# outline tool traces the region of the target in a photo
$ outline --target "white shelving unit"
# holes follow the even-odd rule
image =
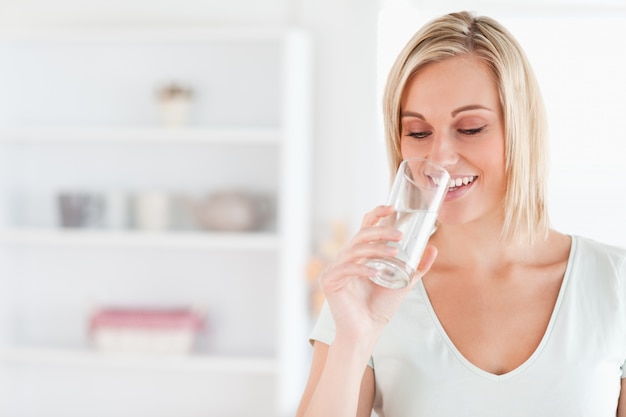
[[[298,30],[278,28],[221,28],[211,29],[126,30],[0,34],[0,393],[0,414],[15,417],[64,416],[292,416],[303,387],[308,359],[305,265],[309,247],[309,147],[311,83],[311,45],[307,35]],[[132,229],[60,228],[55,197],[63,190],[122,191],[127,194],[154,189],[197,195],[228,189],[243,189],[272,196],[276,207],[275,223],[258,232],[214,232],[198,229],[147,231]],[[193,353],[186,355],[125,354],[91,349],[87,333],[88,317],[96,305],[196,306],[207,312],[208,325]],[[174,80],[192,85],[195,105],[188,126],[160,127],[153,101],[155,85]]]

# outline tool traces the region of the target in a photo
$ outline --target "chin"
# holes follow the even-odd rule
[[[444,226],[457,226],[469,223],[470,222],[475,219],[473,216],[469,216],[469,213],[459,213],[458,210],[449,210],[442,208],[438,216],[437,221],[439,225]]]

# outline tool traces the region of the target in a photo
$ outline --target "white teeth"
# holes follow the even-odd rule
[[[476,176],[472,176],[470,177],[459,177],[454,179],[450,179],[449,184],[449,188],[453,188],[458,187],[462,185],[466,185],[474,181],[477,177]]]
[[[472,176],[470,177],[459,177],[454,179],[450,179],[448,185],[449,188],[453,188],[458,187],[462,185],[466,185],[474,181],[477,177],[476,176]],[[435,185],[439,185],[440,178],[432,177],[431,178]]]

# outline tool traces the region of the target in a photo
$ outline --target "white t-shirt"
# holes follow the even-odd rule
[[[374,408],[380,417],[454,417],[466,416],[487,417],[559,417],[564,416],[615,417],[621,381],[626,375],[626,250],[603,245],[588,239],[574,236],[564,279],[547,330],[535,352],[518,368],[503,375],[491,374],[475,366],[463,357],[447,336],[434,311],[421,280],[417,283],[383,331],[373,352],[370,364],[374,369],[376,385]],[[330,311],[325,304],[310,339],[330,344],[334,338],[334,325]]]

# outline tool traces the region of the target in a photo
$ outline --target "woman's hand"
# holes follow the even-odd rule
[[[352,239],[320,277],[321,286],[333,315],[336,327],[336,337],[342,337],[352,340],[369,341],[368,345],[375,341],[383,327],[395,313],[403,299],[413,286],[430,268],[437,254],[436,248],[432,246],[427,247],[417,270],[408,286],[401,289],[389,289],[376,284],[369,279],[377,272],[364,264],[367,258],[396,256],[397,249],[386,244],[389,241],[400,241],[401,233],[392,227],[380,225],[380,220],[394,213],[393,206],[380,206],[365,215],[360,229]]]

